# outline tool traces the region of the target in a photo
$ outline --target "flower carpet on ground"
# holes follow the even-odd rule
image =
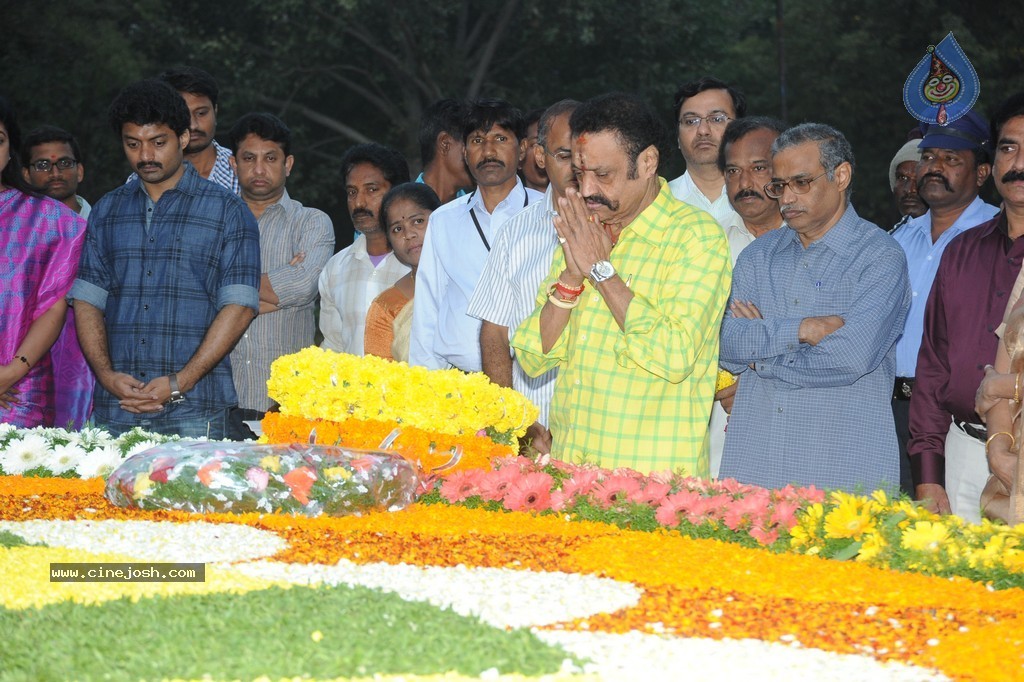
[[[674,518],[655,519],[668,494],[646,515],[631,507],[632,523],[587,521],[583,516],[614,520],[598,500],[613,497],[607,483],[590,503],[573,497],[557,514],[499,510],[506,502],[471,494],[459,505],[442,498],[398,512],[336,518],[256,514],[199,514],[114,507],[103,497],[102,479],[0,477],[0,571],[14,579],[0,590],[0,628],[5,634],[1,679],[389,679],[622,679],[825,679],[904,680],[957,679],[1002,680],[1018,677],[1024,665],[1024,590],[1010,586],[1018,568],[983,554],[996,537],[1006,556],[1017,551],[1017,530],[994,526],[973,530],[945,521],[945,535],[917,524],[941,524],[936,518],[899,516],[898,503],[867,498],[804,500],[792,519],[776,518],[778,537],[755,539],[750,522],[733,520],[740,543],[686,536],[686,513],[676,498]],[[47,565],[53,561],[208,561],[205,583],[50,583]],[[872,561],[834,561],[820,557],[867,547],[871,525],[882,537],[910,539],[911,548],[893,552],[904,572],[874,566]],[[931,575],[958,566],[970,572],[970,558],[992,578],[986,582]],[[929,551],[945,558],[915,567]],[[650,479],[635,487],[616,481],[641,497]],[[710,535],[728,531],[723,515]],[[563,491],[572,474],[547,492]],[[793,490],[771,502],[776,509]],[[516,463],[519,472],[542,473]]]

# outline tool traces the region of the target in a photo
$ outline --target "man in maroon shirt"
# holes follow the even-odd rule
[[[1019,124],[1024,112],[1018,101],[1017,111],[1002,105],[992,121],[992,134],[996,144],[995,184],[1004,201],[1005,209],[992,219],[957,236],[945,250],[926,305],[923,337],[917,364],[917,381],[910,407],[911,440],[908,447],[917,485],[915,495],[941,513],[954,513],[974,523],[980,521],[980,493],[989,475],[985,449],[987,433],[974,410],[975,391],[984,375],[984,367],[994,358],[998,340],[994,333],[1005,312],[1007,300],[1024,258],[1024,209],[1024,197],[1019,187],[1024,178],[1024,166],[1014,145],[1002,140],[1008,124]]]

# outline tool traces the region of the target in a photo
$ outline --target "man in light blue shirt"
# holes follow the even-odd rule
[[[435,369],[453,367],[470,372],[481,371],[480,331],[481,321],[468,315],[467,309],[494,241],[503,223],[531,203],[544,198],[541,193],[525,188],[516,173],[525,151],[525,125],[521,111],[503,100],[477,100],[470,106],[464,125],[465,160],[477,185],[475,192],[445,204],[431,215],[418,270],[411,332],[409,364]]]
[[[742,252],[735,267],[731,300],[721,332],[721,365],[740,376],[719,476],[774,489],[791,483],[852,491],[895,490],[899,482],[898,449],[889,402],[890,386],[895,375],[894,348],[909,308],[910,292],[904,253],[887,233],[859,217],[849,202],[855,160],[849,144],[840,132],[823,124],[805,123],[782,133],[772,146],[772,181],[765,186],[766,194],[777,199],[786,225],[757,239]]]
[[[985,147],[989,136],[987,121],[973,111],[946,126],[930,125],[920,145],[921,155],[916,174],[919,195],[930,207],[921,217],[911,219],[892,233],[906,254],[912,291],[911,305],[903,333],[896,346],[896,374],[892,406],[900,448],[901,489],[913,497],[914,486],[911,478],[907,445],[910,439],[909,414],[919,349],[922,339],[925,308],[942,255],[947,245],[959,234],[989,220],[999,209],[980,200],[978,193],[992,171]]]

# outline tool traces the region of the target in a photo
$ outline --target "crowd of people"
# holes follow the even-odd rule
[[[857,164],[843,133],[821,122],[795,125],[749,114],[741,91],[709,76],[681,85],[671,106],[686,173],[670,182],[660,176],[662,127],[659,115],[638,96],[612,92],[581,102],[566,99],[529,115],[502,99],[440,100],[426,109],[419,134],[422,172],[414,181],[403,154],[373,142],[350,147],[338,165],[356,240],[335,254],[332,220],[290,197],[286,185],[295,161],[288,126],[271,113],[245,113],[217,143],[218,87],[204,70],[183,66],[123,88],[109,108],[109,123],[134,173],[91,206],[77,193],[85,168],[73,135],[47,125],[22,136],[10,103],[0,98],[0,234],[6,255],[0,300],[6,321],[0,343],[0,419],[20,426],[96,423],[117,434],[138,426],[159,433],[242,439],[273,405],[265,390],[272,360],[315,343],[318,327],[326,349],[479,373],[525,394],[541,409],[522,446],[537,454],[649,471],[670,469],[773,487],[795,484],[863,492],[901,490],[943,512],[1024,521],[1024,467],[1018,466],[1024,357],[1021,263],[1024,251],[1024,93],[1007,98],[986,119],[975,110],[944,125],[922,125],[894,147],[889,181],[901,220],[889,231],[862,219],[851,202]],[[984,203],[978,193],[991,176],[1002,207]]]

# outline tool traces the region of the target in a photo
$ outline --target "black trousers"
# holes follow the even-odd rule
[[[896,434],[899,445],[900,490],[913,498],[915,493],[914,483],[912,478],[908,449],[910,437],[909,424],[909,413],[910,401],[892,399],[892,409],[894,418]]]

